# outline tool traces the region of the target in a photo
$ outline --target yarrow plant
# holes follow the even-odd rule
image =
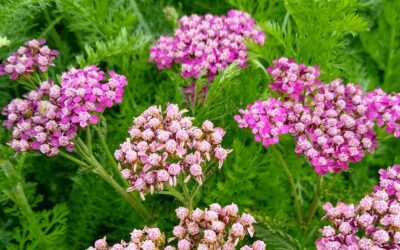
[[[73,138],[74,140],[78,128],[87,128],[88,122],[95,124],[99,121],[99,116],[104,110],[104,106],[111,107],[114,102],[121,102],[121,97],[123,92],[123,88],[127,83],[124,76],[118,75],[110,71],[111,78],[105,83],[99,82],[106,79],[104,72],[100,71],[96,66],[90,66],[86,68],[78,70],[72,69],[64,73],[62,79],[61,86],[54,84],[53,80],[42,82],[39,88],[26,94],[24,99],[13,99],[10,104],[4,107],[2,114],[7,116],[7,119],[3,121],[3,125],[9,129],[13,129],[13,136],[12,140],[9,144],[18,152],[24,152],[34,150],[40,150],[44,155],[51,156],[57,155],[59,151],[59,147],[64,147],[72,153],[74,146]]]
[[[209,121],[204,121],[200,129],[192,124],[194,117],[182,117],[187,110],[180,110],[176,104],[167,104],[166,110],[163,112],[161,107],[151,106],[139,116],[134,119],[134,126],[129,129],[130,136],[120,147],[114,154],[116,158],[122,165],[128,167],[121,167],[121,175],[128,180],[131,186],[128,191],[138,190],[143,200],[146,193],[153,193],[155,189],[162,190],[165,188],[170,189],[174,187],[179,183],[185,185],[192,178],[196,180],[200,186],[208,174],[207,169],[211,161],[217,162],[220,169],[228,154],[232,150],[223,149],[220,144],[226,132],[222,128],[214,127],[213,123]]]
[[[109,159],[115,167],[115,171],[118,171],[117,166],[105,142],[100,129],[94,125],[98,123],[105,108],[110,108],[116,103],[120,103],[127,83],[125,76],[109,71],[109,77],[97,67],[93,65],[80,69],[73,68],[62,74],[60,86],[52,80],[43,81],[40,79],[47,79],[47,74],[43,74],[41,78],[37,73],[46,72],[49,66],[54,66],[52,61],[58,52],[50,49],[44,45],[45,39],[29,41],[25,43],[28,47],[21,47],[18,51],[13,53],[1,68],[2,73],[9,73],[11,80],[18,79],[21,75],[28,80],[27,85],[33,90],[23,96],[25,98],[16,98],[4,107],[2,114],[7,117],[2,124],[12,131],[12,140],[8,144],[17,152],[28,152],[39,151],[49,157],[60,155],[99,175],[119,192],[138,212],[145,219],[149,219],[150,215],[140,202],[136,196],[127,194],[124,190],[99,163],[92,153],[90,125],[97,131],[97,137],[100,141]],[[84,138],[87,143],[82,142],[80,130],[86,130]],[[29,74],[35,74],[35,78],[30,79]],[[36,72],[37,68],[41,72]],[[64,148],[69,152],[64,152]]]
[[[247,110],[239,110],[242,116],[238,115],[234,117],[241,128],[250,128],[255,136],[255,140],[262,141],[265,146],[278,143],[280,134],[290,133],[296,140],[296,153],[305,156],[315,169],[316,173],[323,174],[347,170],[349,162],[361,161],[367,151],[373,153],[378,144],[376,140],[376,134],[374,130],[375,120],[379,126],[386,126],[386,131],[399,137],[399,95],[391,96],[379,89],[369,93],[362,92],[361,86],[352,84],[343,85],[341,79],[337,79],[327,84],[322,84],[317,78],[321,75],[317,66],[309,67],[295,63],[293,59],[280,58],[272,62],[275,64],[266,71],[272,75],[273,81],[269,86],[280,95],[279,99],[271,98],[264,102],[256,101],[255,105],[249,105]]]
[[[178,225],[174,227],[173,232],[174,237],[167,240],[167,244],[175,243],[176,245],[171,245],[165,246],[165,235],[157,228],[149,228],[145,227],[144,230],[132,230],[130,242],[121,241],[110,248],[104,238],[96,241],[94,247],[89,247],[88,250],[98,250],[137,249],[157,249],[162,248],[170,250],[178,249],[179,250],[188,250],[197,249],[206,250],[217,249],[232,250],[236,248],[240,241],[244,239],[246,235],[253,237],[254,233],[253,224],[256,223],[255,219],[249,214],[244,213],[240,215],[236,203],[222,207],[218,203],[214,203],[207,209],[203,210],[196,208],[193,212],[184,207],[180,207],[175,210],[177,216],[180,221]],[[240,248],[242,250],[266,250],[266,244],[262,241],[258,240],[251,245],[246,245]]]
[[[51,50],[48,46],[43,44],[47,41],[44,39],[38,40],[33,40],[25,42],[26,47],[23,46],[19,48],[17,52],[12,53],[8,59],[4,63],[0,65],[0,75],[9,74],[12,81],[20,77],[27,78],[38,70],[41,72],[46,72],[49,66],[55,66],[53,62],[55,56],[60,53],[56,50]]]
[[[256,26],[253,18],[247,13],[237,10],[230,10],[227,16],[220,16],[209,14],[202,16],[194,15],[182,17],[178,23],[180,27],[174,30],[174,37],[168,36],[161,36],[156,45],[150,48],[150,62],[156,61],[158,69],[169,68],[174,64],[181,64],[181,75],[186,78],[192,78],[197,79],[201,74],[205,74],[210,82],[228,65],[237,60],[239,67],[247,67],[247,47],[244,42],[247,38],[253,42],[263,46],[266,35]],[[195,85],[193,84],[184,90],[193,99],[195,95],[194,91]],[[205,96],[205,89],[202,90]]]
[[[383,170],[379,170],[380,178],[380,184],[374,188],[375,191],[361,199],[359,205],[347,204],[338,201],[336,208],[331,203],[327,203],[322,207],[327,213],[321,220],[328,218],[332,224],[319,230],[322,235],[316,242],[317,248],[322,250],[329,249],[400,249],[400,203],[398,202],[400,194],[400,166],[396,165]]]

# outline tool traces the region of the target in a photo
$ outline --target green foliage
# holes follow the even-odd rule
[[[206,181],[197,200],[197,205],[203,208],[213,202],[224,204],[237,203],[242,210],[255,214],[257,219],[256,238],[266,240],[269,249],[312,249],[320,227],[326,224],[319,219],[325,214],[320,206],[308,227],[298,223],[288,179],[273,152],[254,141],[251,134],[238,128],[233,116],[242,108],[256,100],[264,100],[272,95],[267,87],[270,79],[265,71],[274,59],[283,56],[290,57],[301,63],[319,65],[325,82],[339,77],[361,85],[367,91],[379,86],[388,91],[399,91],[400,58],[399,27],[400,1],[380,0],[255,0],[200,0],[186,1],[164,0],[61,0],[5,0],[0,3],[0,37],[7,37],[12,44],[0,48],[0,61],[4,59],[26,40],[45,37],[49,46],[60,51],[50,75],[55,78],[70,66],[79,67],[95,64],[105,70],[112,70],[127,77],[129,84],[125,89],[122,103],[105,112],[101,128],[107,135],[107,143],[113,152],[125,138],[133,117],[138,115],[150,105],[163,105],[167,102],[176,103],[188,109],[196,125],[207,119],[226,130],[223,146],[234,150],[229,156],[224,166]],[[124,200],[120,197],[102,180],[87,171],[80,171],[75,164],[59,157],[49,158],[36,153],[19,155],[14,160],[12,149],[3,145],[10,139],[11,133],[2,127],[0,131],[0,153],[3,164],[7,163],[12,175],[7,175],[4,170],[0,171],[0,249],[44,249],[41,244],[45,244],[48,249],[84,249],[106,234],[111,243],[127,237],[132,229],[143,227],[143,223]],[[178,16],[204,13],[225,14],[231,7],[249,12],[268,37],[263,47],[247,42],[250,52],[247,68],[238,69],[236,64],[230,65],[210,83],[206,100],[194,106],[183,101],[182,89],[192,82],[180,76],[176,68],[159,71],[154,63],[148,63],[150,45],[162,34],[172,34],[177,22],[164,13],[166,6],[174,8]],[[323,192],[321,202],[356,202],[377,183],[377,170],[399,162],[400,143],[396,140],[379,137],[380,144],[374,155],[368,154],[362,162],[350,165],[353,171],[339,176],[327,175],[323,178]],[[289,136],[283,136],[277,148],[284,158],[292,173],[302,209],[302,216],[306,216],[316,190],[316,180],[312,167],[294,153],[294,140]],[[177,222],[173,215],[179,203],[170,197],[155,195],[146,197],[145,205],[157,219],[157,226],[168,232]],[[10,82],[6,76],[0,76],[0,108],[13,98],[22,96],[27,90]],[[106,163],[105,155],[94,140],[94,150],[101,163]],[[203,77],[196,81],[199,90],[208,80]],[[26,202],[14,197],[26,197]]]

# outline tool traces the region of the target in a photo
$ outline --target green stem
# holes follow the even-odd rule
[[[102,133],[100,129],[96,126],[94,126],[94,128],[96,132],[102,146],[105,151],[106,155],[106,156],[111,163],[112,166],[114,170],[118,173],[119,173],[118,165],[117,164],[113,156],[110,151],[108,146]],[[122,178],[125,182],[126,182],[126,180]]]
[[[186,201],[184,200],[186,200],[184,196],[174,188],[172,187],[167,184],[166,187],[166,188],[168,191],[169,195],[173,196],[179,200],[182,204],[186,206]]]
[[[295,183],[291,173],[287,165],[278,149],[277,149],[275,145],[271,145],[270,147],[277,158],[280,164],[283,168],[286,173],[287,176],[290,183],[291,190],[296,208],[297,214],[300,224],[304,223],[303,222],[303,220],[300,203],[298,197]]]
[[[96,166],[96,168],[92,171],[97,174],[113,187],[119,194],[127,200],[130,204],[146,222],[153,219],[151,215],[143,205],[141,201],[135,196],[132,196],[116,182],[98,162],[93,162]]]
[[[326,195],[326,194],[333,186],[339,178],[341,176],[341,172],[340,172],[336,174],[328,184],[326,188],[324,190],[324,195]]]
[[[60,155],[72,161],[85,168],[90,169],[90,166],[94,167],[91,171],[98,175],[104,180],[112,186],[121,196],[127,200],[127,201],[138,213],[146,222],[152,220],[152,216],[143,205],[137,196],[133,193],[129,193],[116,182],[107,172],[103,167],[93,156],[94,155],[89,155],[83,152],[78,150],[79,155],[85,159],[89,163],[87,164],[72,156],[61,151],[60,150]],[[78,137],[77,143],[78,142],[77,146],[81,147],[83,143]]]
[[[90,126],[88,126],[86,132],[86,138],[88,151],[92,156],[92,144],[91,139]]]
[[[309,211],[305,220],[305,224],[308,225],[311,221],[319,205],[321,199],[322,187],[322,175],[317,174],[317,186],[314,198],[309,210]]]

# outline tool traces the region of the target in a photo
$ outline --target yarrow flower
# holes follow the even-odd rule
[[[67,151],[72,151],[74,146],[73,141],[77,130],[77,126],[68,122],[64,123],[61,118],[62,116],[62,111],[56,99],[59,97],[61,88],[52,81],[41,83],[40,87],[24,95],[25,99],[13,99],[10,104],[4,107],[2,114],[8,117],[3,121],[3,125],[12,130],[12,141],[8,143],[16,152],[23,152],[37,150],[48,156],[53,156],[59,154],[59,147],[66,147]]]
[[[379,126],[385,126],[387,132],[392,133],[396,136],[400,136],[400,109],[399,102],[400,98],[398,94],[391,96],[378,89],[369,93],[362,92],[361,86],[350,83],[344,86],[341,79],[334,80],[328,84],[322,84],[317,78],[321,75],[317,66],[309,67],[297,64],[292,59],[280,58],[272,62],[274,66],[267,69],[272,76],[274,81],[269,86],[281,95],[278,99],[270,98],[266,101],[256,101],[254,105],[248,105],[247,110],[239,110],[243,117],[238,115],[234,117],[241,128],[251,128],[256,141],[262,141],[265,146],[277,143],[281,134],[290,133],[296,140],[296,147],[295,152],[299,155],[304,155],[315,168],[316,173],[323,174],[346,170],[350,162],[361,161],[367,151],[373,153],[378,144],[374,130],[375,120]]]
[[[78,128],[87,128],[88,123],[95,124],[99,121],[99,114],[103,112],[105,107],[111,107],[114,102],[121,102],[121,97],[123,92],[123,88],[127,83],[124,76],[118,75],[111,71],[109,73],[111,77],[106,83],[100,82],[106,79],[104,72],[100,71],[96,66],[90,66],[84,69],[72,69],[64,73],[62,79],[61,86],[54,84],[53,80],[42,82],[38,88],[25,95],[23,99],[13,99],[10,104],[4,107],[2,114],[8,117],[3,121],[3,125],[12,130],[12,141],[8,143],[16,152],[23,152],[37,150],[48,156],[58,155],[60,147],[64,147],[69,151],[73,151],[74,144],[73,142]]]
[[[124,250],[141,249],[146,250],[150,249],[181,250],[190,250],[201,249],[205,250],[220,249],[234,250],[240,241],[247,235],[253,238],[254,232],[253,224],[257,222],[251,215],[244,213],[239,215],[237,204],[233,204],[222,207],[218,204],[214,202],[208,209],[203,210],[196,208],[193,212],[184,207],[180,207],[175,210],[177,216],[180,221],[178,225],[174,227],[173,232],[174,237],[167,240],[168,244],[172,242],[176,243],[176,246],[171,245],[165,246],[165,234],[161,232],[158,228],[148,228],[146,227],[142,230],[133,230],[131,234],[131,240],[128,242],[122,241],[110,247],[107,242],[105,237],[96,241],[94,245],[86,250]],[[266,250],[266,245],[263,241],[257,240],[251,245],[242,246],[241,250]]]
[[[377,119],[377,125],[380,127],[384,126],[387,133],[393,133],[396,138],[400,137],[400,94],[397,93],[393,95],[386,94],[382,89],[378,88],[377,89],[367,94],[367,98],[370,100],[368,108],[370,112],[369,113],[372,119]]]
[[[361,199],[357,206],[351,204],[349,205],[339,202],[335,208],[328,202],[322,208],[328,213],[322,219],[330,218],[331,225],[318,230],[323,236],[316,241],[317,248],[322,250],[329,249],[400,249],[400,204],[398,200],[400,188],[400,166],[395,165],[384,170],[379,170],[380,178],[380,185],[375,187],[375,191]]]
[[[183,207],[176,208],[176,215],[180,220],[179,225],[174,227],[173,231],[174,237],[167,240],[170,242],[176,239],[178,241],[177,246],[177,250],[196,249],[235,249],[239,242],[247,235],[253,238],[254,232],[253,224],[257,222],[255,220],[251,215],[244,213],[239,216],[237,204],[233,204],[222,207],[218,204],[214,202],[208,209],[202,210],[197,208],[193,211]],[[250,246],[245,246],[240,249],[266,250],[266,246],[264,242],[260,241],[256,241]]]
[[[134,249],[152,250],[159,249],[163,247],[165,243],[165,234],[161,232],[158,228],[150,228],[146,227],[142,230],[134,229],[131,233],[130,241],[127,242],[123,240],[119,243],[114,244],[113,246],[109,246],[107,242],[105,237],[96,241],[93,246],[86,249],[89,250],[136,250]]]
[[[74,124],[79,124],[80,127],[87,127],[88,123],[95,124],[99,121],[98,114],[103,112],[105,107],[110,108],[112,107],[114,103],[121,103],[124,90],[124,86],[127,85],[126,77],[122,75],[118,75],[111,71],[108,72],[110,76],[108,80],[104,72],[99,70],[100,69],[94,65],[81,69],[77,69],[73,68],[62,74],[61,88],[61,95],[58,101],[61,107],[67,109],[68,111],[63,118],[64,123],[70,121]]]
[[[144,201],[144,194],[150,192],[152,194],[155,189],[163,189],[164,185],[176,186],[178,177],[182,175],[186,183],[193,177],[201,186],[206,173],[204,167],[210,160],[215,160],[218,164],[220,168],[231,150],[223,149],[220,144],[226,132],[221,128],[215,128],[212,122],[206,121],[202,124],[202,128],[198,128],[192,124],[193,117],[182,117],[187,110],[179,110],[178,106],[174,104],[167,104],[167,109],[163,112],[160,107],[153,106],[144,111],[139,117],[134,118],[134,126],[129,129],[130,137],[125,142],[120,145],[120,149],[116,150],[114,155],[119,162],[127,167],[121,168],[121,175],[128,180],[131,186],[128,191],[138,190]]]
[[[222,71],[225,67],[236,60],[239,67],[247,67],[247,47],[244,42],[247,38],[263,47],[266,36],[255,23],[254,19],[247,13],[237,10],[230,10],[227,16],[220,16],[208,14],[201,16],[195,15],[182,17],[178,23],[181,26],[174,31],[174,37],[168,36],[161,36],[156,45],[150,48],[150,62],[154,61],[157,63],[158,69],[169,68],[174,64],[181,63],[181,76],[188,78],[192,77],[196,79],[203,73],[207,76],[210,83],[217,76],[218,72]],[[195,86],[194,83],[183,91],[193,100],[195,93]],[[203,89],[201,94],[205,95],[205,90]]]
[[[290,126],[286,125],[287,115],[287,109],[283,107],[282,103],[274,98],[271,98],[265,101],[256,101],[253,105],[251,104],[248,105],[246,110],[239,109],[239,111],[244,117],[237,115],[233,118],[238,122],[240,128],[250,128],[253,134],[255,134],[254,139],[257,141],[262,141],[264,146],[266,146],[277,143],[279,140],[278,136],[282,134],[288,133]]]
[[[9,74],[11,80],[14,80],[21,76],[28,77],[38,69],[42,72],[46,72],[49,66],[55,66],[53,62],[55,56],[59,54],[58,50],[52,50],[46,45],[42,46],[46,42],[45,39],[40,39],[39,41],[33,40],[25,42],[26,47],[20,47],[17,52],[12,53],[4,63],[0,65],[0,75]]]

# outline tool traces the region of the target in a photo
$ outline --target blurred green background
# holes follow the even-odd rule
[[[163,0],[0,0],[0,37],[7,37],[12,44],[0,48],[0,60],[4,60],[25,41],[45,37],[50,47],[61,52],[49,74],[56,79],[66,68],[97,64],[104,70],[113,70],[126,76],[129,82],[121,104],[106,111],[107,127],[107,142],[113,152],[124,139],[133,117],[138,115],[151,105],[164,105],[169,102],[185,107],[181,90],[189,84],[174,70],[159,71],[155,64],[148,63],[149,47],[162,34],[172,34],[178,18],[184,15],[212,13],[223,14],[233,8],[249,12],[267,35],[264,47],[250,45],[249,67],[239,71],[233,64],[211,82],[206,102],[191,111],[197,125],[207,118],[228,131],[222,146],[234,149],[221,169],[205,182],[196,205],[202,208],[215,202],[225,205],[234,202],[243,210],[252,213],[257,219],[256,237],[265,240],[269,249],[313,249],[320,228],[326,223],[319,221],[325,212],[319,207],[311,223],[302,230],[297,221],[293,201],[286,176],[272,152],[253,140],[252,135],[237,127],[233,117],[239,109],[257,99],[267,99],[271,94],[268,88],[269,77],[264,70],[278,57],[285,56],[308,65],[320,65],[323,80],[327,82],[339,77],[348,82],[360,84],[365,91],[380,87],[389,92],[400,92],[400,1],[396,0],[215,0],[168,1]],[[49,241],[49,249],[85,249],[96,240],[106,235],[110,244],[128,238],[132,229],[144,227],[142,221],[122,198],[117,195],[103,180],[60,157],[49,158],[37,153],[19,155],[14,159],[14,152],[6,144],[12,135],[2,126],[0,132],[0,163],[3,167],[0,173],[0,249],[35,249],[38,241]],[[340,175],[330,190],[323,192],[322,202],[332,201],[356,202],[373,188],[378,180],[377,170],[399,162],[400,141],[384,138],[379,139],[380,145],[373,155],[369,154],[359,163],[349,165],[352,171]],[[283,136],[278,148],[282,153],[294,177],[304,217],[312,201],[316,187],[316,178],[313,170],[304,159],[295,155],[293,138]],[[148,196],[145,205],[158,220],[157,226],[169,233],[177,222],[173,210],[181,204],[171,198],[155,195]],[[0,108],[28,91],[4,76],[0,76]],[[17,185],[22,185],[39,224],[29,223],[17,201],[9,198]],[[324,176],[324,189],[335,175]],[[104,162],[104,153],[95,147],[97,157]],[[4,169],[6,164],[15,170],[11,177]],[[43,231],[38,238],[31,232]]]

